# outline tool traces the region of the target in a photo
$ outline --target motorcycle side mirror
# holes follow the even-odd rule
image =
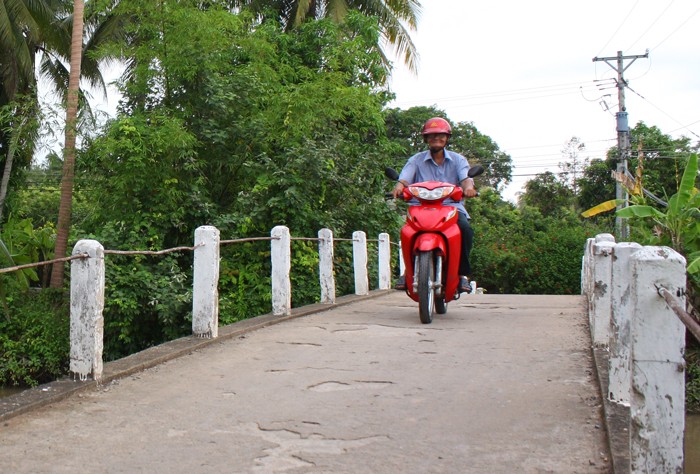
[[[468,177],[473,178],[480,175],[484,173],[485,170],[483,166],[479,165],[475,165],[475,166],[469,168],[468,173]]]
[[[399,178],[399,174],[397,171],[390,167],[386,167],[384,173],[386,177],[393,181],[397,181]]]

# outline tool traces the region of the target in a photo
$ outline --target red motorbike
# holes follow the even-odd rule
[[[447,303],[459,297],[458,287],[460,278],[458,270],[460,261],[461,235],[457,222],[458,212],[455,207],[442,203],[448,198],[459,202],[463,197],[463,192],[460,186],[438,181],[427,181],[413,184],[404,188],[401,198],[406,201],[418,199],[419,205],[409,206],[405,225],[401,231],[401,242],[405,269],[406,293],[419,304],[419,314],[422,324],[432,323],[433,313],[445,314],[447,310]],[[469,168],[468,175],[473,178],[483,173],[485,169],[479,165]],[[385,175],[394,181],[398,180],[399,175],[393,168],[386,168]]]

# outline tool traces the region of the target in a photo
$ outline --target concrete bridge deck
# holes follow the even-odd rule
[[[74,472],[189,472],[462,473],[594,473],[611,471],[598,384],[595,374],[587,319],[581,296],[466,295],[454,303],[430,325],[419,324],[417,306],[400,292],[392,292],[327,311],[319,312],[222,339],[189,354],[73,395],[63,400],[3,419],[0,429],[0,473]]]

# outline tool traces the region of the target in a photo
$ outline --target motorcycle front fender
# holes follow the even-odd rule
[[[440,234],[434,233],[424,233],[417,236],[413,247],[414,255],[418,252],[425,252],[437,249],[442,256],[446,255],[446,245],[444,239]]]

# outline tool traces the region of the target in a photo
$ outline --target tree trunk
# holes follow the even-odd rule
[[[11,174],[13,166],[14,156],[19,145],[20,141],[30,119],[27,114],[32,113],[29,109],[22,106],[17,106],[14,110],[15,116],[18,117],[17,122],[14,123],[9,131],[8,150],[0,187],[0,222],[4,213],[4,205],[8,191]]]
[[[10,144],[5,164],[2,178],[2,182],[0,184],[0,221],[2,221],[2,217],[4,206],[4,204],[7,193],[9,182],[10,175],[12,170],[15,147],[14,141],[11,137]]]
[[[82,51],[84,0],[74,0],[74,7],[70,65],[70,72],[67,99],[65,139],[63,171],[61,185],[61,191],[55,251],[55,258],[66,257],[67,245],[71,222],[72,196],[74,174],[78,100]],[[64,263],[53,264],[50,286],[55,289],[63,286],[64,274]]]

